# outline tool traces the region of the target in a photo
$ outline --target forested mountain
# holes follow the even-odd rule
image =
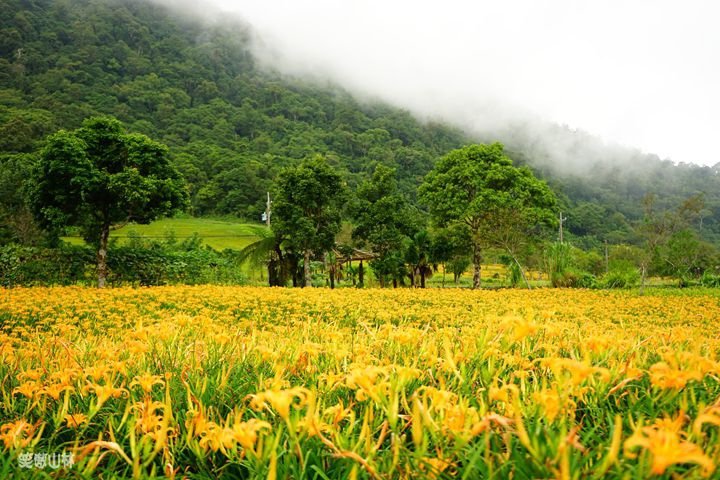
[[[352,185],[379,162],[397,168],[403,189],[411,194],[436,157],[466,141],[461,133],[442,125],[421,125],[409,113],[379,104],[361,104],[340,89],[287,80],[257,68],[248,49],[249,32],[237,22],[209,25],[173,14],[164,7],[144,1],[77,0],[1,1],[0,31],[0,150],[4,153],[33,152],[47,134],[60,128],[75,129],[85,117],[98,113],[114,115],[131,130],[146,134],[170,146],[174,161],[191,184],[193,214],[219,213],[258,218],[270,183],[280,168],[314,153],[326,154]]]
[[[449,150],[478,139],[446,125],[421,123],[408,112],[379,103],[358,101],[337,86],[317,84],[281,76],[258,67],[250,51],[251,30],[236,20],[210,22],[182,16],[160,5],[141,0],[0,0],[0,176],[10,179],[31,156],[46,135],[61,128],[74,129],[89,115],[108,114],[117,117],[132,131],[143,133],[170,146],[172,159],[190,183],[193,215],[231,214],[256,220],[263,208],[264,194],[280,169],[316,153],[324,154],[352,188],[369,175],[378,163],[397,168],[401,188],[414,202],[416,188],[437,158]],[[552,152],[523,128],[497,135],[518,162],[529,164],[559,192],[569,216],[568,229],[593,241],[608,239],[619,242],[632,238],[628,224],[642,217],[642,197],[649,192],[657,193],[659,206],[673,208],[690,195],[703,193],[706,208],[700,218],[704,237],[714,239],[720,230],[720,182],[717,168],[678,165],[639,153],[628,165],[626,153],[599,146],[591,158],[577,160],[589,166],[581,173],[558,168]],[[590,136],[547,125],[547,133],[569,145],[579,143],[591,145],[598,141]]]

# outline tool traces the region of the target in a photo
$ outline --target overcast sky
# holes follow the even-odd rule
[[[211,0],[224,10],[236,12],[253,26],[264,43],[263,57],[286,73],[324,75],[355,93],[379,97],[423,116],[444,118],[480,130],[517,119],[538,118],[563,124],[679,162],[714,164],[720,161],[717,144],[720,134],[720,2],[695,0],[506,0],[486,1],[298,0]]]

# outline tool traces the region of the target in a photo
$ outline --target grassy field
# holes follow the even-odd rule
[[[147,225],[130,224],[120,229],[111,232],[111,238],[115,238],[121,242],[130,235],[136,234],[148,239],[161,240],[172,234],[180,241],[197,234],[202,238],[203,243],[217,250],[231,249],[240,250],[257,238],[255,228],[262,228],[261,225],[240,223],[226,220],[219,220],[204,218],[188,218],[171,218],[158,220]],[[84,243],[81,237],[63,237],[67,242],[78,244]]]
[[[124,289],[18,288],[0,291],[0,478],[77,478],[248,478],[371,479],[450,478],[578,479],[717,478],[720,458],[720,298],[717,291],[691,289],[651,291],[643,297],[629,292],[542,289],[469,291],[458,289],[336,290],[201,286]],[[56,468],[38,464],[38,454],[67,459],[67,465]]]

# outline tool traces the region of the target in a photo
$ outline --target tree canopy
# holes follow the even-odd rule
[[[469,231],[472,245],[474,270],[473,287],[480,287],[480,273],[483,249],[491,246],[507,248],[508,237],[517,235],[544,224],[552,224],[554,216],[555,196],[546,183],[536,178],[528,168],[513,166],[512,160],[504,154],[503,147],[499,142],[489,145],[472,145],[451,151],[441,158],[420,187],[419,194],[437,225],[444,227],[458,223]]]
[[[280,238],[286,239],[287,249],[303,255],[304,285],[311,287],[310,262],[313,255],[321,255],[333,248],[335,244],[335,237],[340,232],[342,209],[347,199],[347,190],[339,174],[328,164],[326,159],[320,156],[315,156],[302,162],[299,166],[287,168],[280,174],[274,204],[273,229]]]
[[[352,239],[358,246],[369,249],[378,256],[370,262],[375,274],[383,285],[389,280],[401,277],[403,263],[402,252],[407,241],[416,233],[423,223],[418,211],[411,206],[405,195],[399,191],[395,170],[379,163],[370,179],[363,182],[357,189],[349,210],[354,222]]]
[[[93,117],[84,121],[81,128],[73,131],[60,131],[48,137],[45,147],[41,151],[31,198],[33,210],[37,219],[43,227],[56,232],[66,226],[79,226],[88,242],[98,245],[98,286],[104,286],[107,273],[106,268],[107,243],[110,229],[129,222],[148,223],[161,215],[168,215],[185,206],[187,196],[184,179],[169,162],[167,147],[141,134],[127,134],[120,122],[109,117]]]

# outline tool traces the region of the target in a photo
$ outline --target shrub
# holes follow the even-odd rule
[[[623,261],[613,263],[608,273],[605,274],[602,279],[602,286],[606,288],[631,288],[639,284],[640,278],[640,274],[637,268],[629,262]]]
[[[597,280],[595,276],[588,272],[569,267],[564,270],[564,271],[555,273],[551,279],[553,286],[563,288],[597,288]]]
[[[553,286],[557,287],[564,286],[560,284],[566,282],[564,278],[567,270],[570,268],[571,256],[570,254],[571,250],[570,244],[555,242],[550,244],[545,252],[547,269],[549,277]]]
[[[63,245],[56,249],[11,244],[0,247],[0,285],[8,287],[19,285],[67,285],[86,281],[90,271],[87,267],[94,265],[94,254],[92,250],[83,246]]]
[[[714,274],[708,271],[705,271],[702,276],[700,281],[702,286],[709,287],[714,287],[712,288],[720,287],[720,274]]]
[[[112,244],[108,253],[109,283],[115,285],[138,285],[145,286],[175,284],[242,284],[246,282],[239,263],[231,251],[221,253],[200,245],[198,241],[174,242],[151,242],[133,238],[127,244],[119,246]],[[63,245],[55,249],[23,246],[11,244],[0,247],[0,286],[66,285],[82,283],[94,283],[95,267],[95,254],[92,248],[84,246]]]

